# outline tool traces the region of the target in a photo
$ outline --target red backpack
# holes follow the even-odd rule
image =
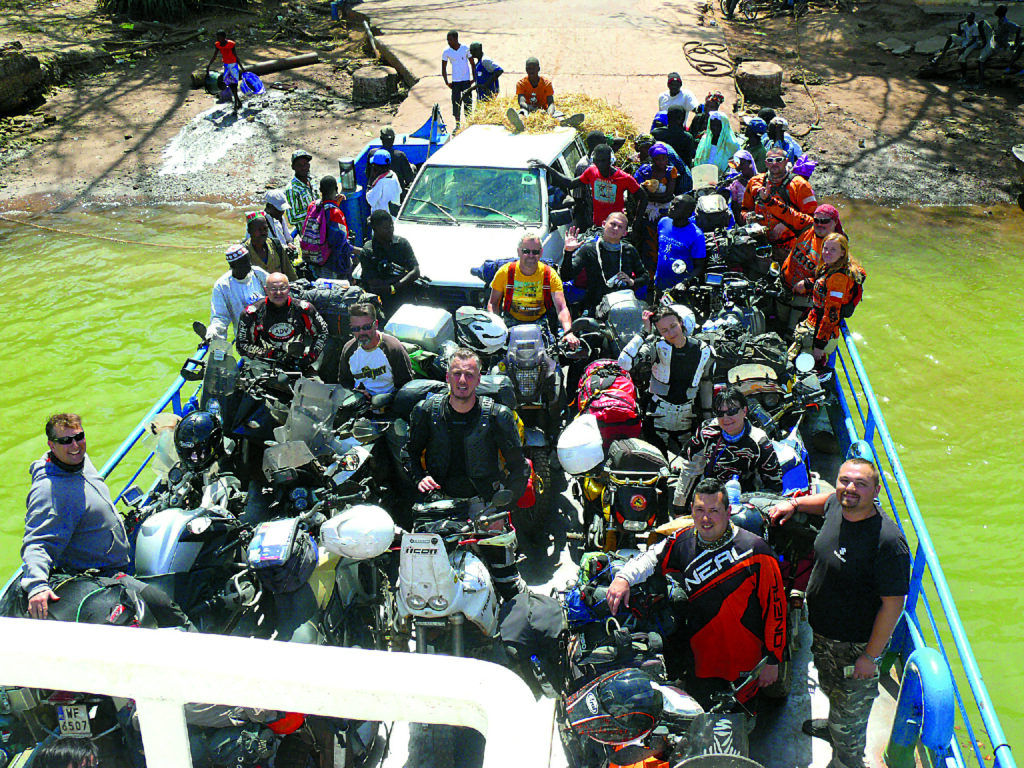
[[[636,388],[629,374],[613,360],[603,359],[592,362],[584,371],[577,394],[577,402],[580,413],[590,413],[596,417],[606,452],[613,440],[625,438],[638,438],[641,433],[641,417]]]

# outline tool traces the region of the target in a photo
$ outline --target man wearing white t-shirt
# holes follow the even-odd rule
[[[401,201],[402,187],[397,175],[391,167],[391,155],[387,150],[377,149],[370,160],[372,180],[368,182],[368,187],[366,191],[366,200],[372,212],[382,210],[393,214],[397,214]]]
[[[667,75],[667,90],[658,97],[658,112],[667,112],[670,106],[680,106],[688,113],[694,111],[699,104],[692,93],[682,88],[682,81],[678,72],[672,72]],[[684,117],[684,127],[686,121]]]
[[[229,265],[229,271],[223,274],[215,283],[211,299],[211,319],[206,338],[226,338],[228,325],[234,325],[237,334],[239,319],[246,308],[266,296],[265,287],[268,275],[265,270],[251,265],[248,249],[243,245],[237,244],[229,247],[224,255]]]
[[[341,352],[338,380],[341,385],[363,391],[370,396],[395,392],[413,378],[411,360],[403,345],[397,338],[379,331],[375,308],[369,303],[356,303],[349,309],[352,338],[346,343]]]
[[[460,124],[463,108],[468,113],[472,107],[472,88],[475,84],[475,62],[471,56],[468,47],[459,43],[459,36],[457,30],[451,30],[447,36],[448,47],[442,52],[441,75],[444,82],[451,90],[453,115],[456,122],[456,128]],[[449,61],[452,66],[451,78],[449,81],[448,68]]]

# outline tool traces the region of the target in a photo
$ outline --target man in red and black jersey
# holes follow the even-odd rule
[[[630,586],[644,581],[656,571],[674,574],[688,596],[685,634],[692,663],[685,666],[693,671],[686,690],[707,708],[711,702],[711,694],[742,677],[766,656],[770,658],[756,681],[740,691],[738,699],[742,705],[751,700],[759,688],[776,682],[786,638],[786,599],[777,557],[763,539],[731,523],[728,495],[724,485],[717,479],[706,478],[697,485],[692,506],[693,523],[621,566],[606,595],[613,615],[623,603],[629,603]]]
[[[240,318],[236,344],[240,353],[246,357],[280,361],[292,356],[288,347],[294,342],[300,342],[305,350],[297,363],[305,369],[313,365],[321,354],[328,338],[328,328],[322,316],[312,304],[304,300],[296,300],[291,297],[288,278],[283,273],[272,273],[267,277],[266,288],[267,297],[247,307]]]

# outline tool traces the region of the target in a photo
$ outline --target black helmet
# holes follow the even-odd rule
[[[219,420],[207,411],[195,411],[184,417],[176,427],[174,435],[174,444],[180,460],[186,468],[194,471],[206,469],[223,453],[223,430]]]
[[[658,723],[663,709],[663,700],[661,691],[653,687],[651,678],[639,669],[625,668],[603,675],[582,688],[570,697],[565,704],[567,718],[572,728],[581,735],[604,744],[617,745],[640,739],[650,733]]]

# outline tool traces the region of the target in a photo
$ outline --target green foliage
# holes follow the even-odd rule
[[[126,15],[130,18],[140,20],[174,22],[180,22],[186,19],[203,13],[208,5],[218,8],[230,7],[235,8],[246,8],[249,0],[220,0],[208,3],[203,0],[99,0],[99,10],[103,13],[114,15]]]

